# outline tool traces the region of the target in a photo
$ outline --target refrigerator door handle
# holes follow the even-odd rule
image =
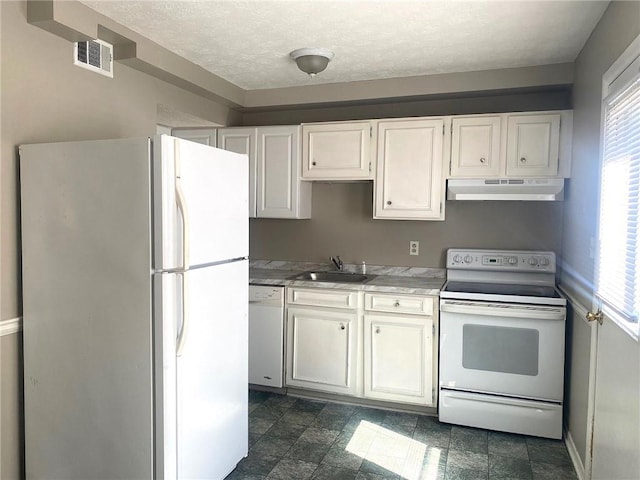
[[[186,272],[180,274],[182,285],[182,298],[181,302],[182,318],[182,323],[177,340],[176,354],[178,357],[182,355],[188,332],[189,321],[188,308],[188,276]]]
[[[190,228],[188,211],[183,190],[181,185],[180,152],[178,142],[174,142],[175,171],[176,179],[175,183],[176,203],[182,217],[182,269],[187,270],[189,266],[189,247],[190,241],[189,234]]]

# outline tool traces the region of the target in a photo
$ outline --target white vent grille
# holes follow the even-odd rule
[[[100,40],[90,40],[83,42],[76,42],[74,45],[74,64],[109,77],[113,77],[113,67],[112,45]]]

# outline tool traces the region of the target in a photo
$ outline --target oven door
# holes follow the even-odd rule
[[[566,309],[562,307],[504,304],[457,300],[440,300],[440,388],[495,394],[522,398],[561,402],[563,397],[564,340]]]

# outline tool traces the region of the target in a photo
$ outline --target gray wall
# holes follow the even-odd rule
[[[1,35],[2,81],[1,99],[2,105],[1,157],[2,195],[2,246],[1,319],[13,318],[20,314],[19,274],[19,190],[16,146],[23,143],[112,138],[153,135],[156,127],[157,106],[161,104],[219,124],[237,123],[236,114],[227,108],[117,63],[114,67],[115,77],[110,79],[72,65],[72,43],[26,23],[26,6],[24,2],[3,2]]]
[[[329,255],[339,255],[346,263],[359,263],[363,260],[370,264],[444,267],[446,247],[460,247],[534,249],[559,251],[561,247],[561,227],[562,205],[558,203],[534,202],[446,202],[446,222],[373,220],[373,201],[372,182],[354,183],[317,183],[313,185],[312,219],[308,220],[288,220],[256,219],[250,221],[250,254],[252,258],[309,261],[328,261]],[[420,240],[420,255],[416,257],[408,254],[410,240]]]
[[[640,32],[640,2],[612,2],[575,62],[573,152],[571,186],[568,196],[564,203],[563,228],[563,268],[560,282],[568,290],[586,307],[590,307],[593,288],[594,262],[589,253],[590,241],[596,234],[597,210],[597,193],[599,189],[599,159],[602,85],[602,77],[605,72]],[[570,368],[567,380],[568,399],[566,415],[569,430],[583,462],[586,458],[588,379],[590,364],[590,342],[591,328],[578,316],[570,316],[568,330],[569,338],[567,356],[570,361]],[[639,419],[629,418],[630,428],[637,428]],[[638,376],[628,375],[629,382],[640,382]]]
[[[0,224],[1,236],[0,321],[21,316],[19,210],[19,177],[16,147],[23,143],[110,138],[154,135],[159,104],[219,124],[239,123],[239,116],[225,107],[119,64],[114,65],[115,78],[110,79],[72,65],[72,43],[26,23],[26,2],[0,1],[1,113],[0,140],[1,211]],[[22,477],[22,419],[20,334],[1,337],[2,352],[0,356],[1,390],[0,422],[1,436],[0,479],[9,479]]]
[[[22,333],[0,336],[0,427],[0,478],[4,480],[17,480],[23,477],[23,421],[21,413],[22,405]]]

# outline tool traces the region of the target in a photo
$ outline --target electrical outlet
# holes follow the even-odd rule
[[[410,241],[409,244],[409,254],[412,255],[416,256],[419,255],[419,241]]]

